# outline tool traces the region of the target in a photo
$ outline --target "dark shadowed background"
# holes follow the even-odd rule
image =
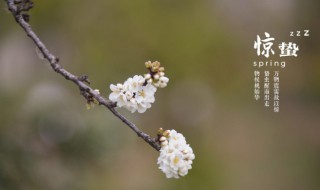
[[[103,1],[65,0],[45,1],[35,0],[35,7],[30,11],[31,19],[30,23],[51,51],[60,58],[62,66],[77,75],[88,74],[94,88],[98,88],[103,95],[108,96],[110,92],[109,84],[125,81],[130,76],[146,73],[143,62],[159,60],[166,69],[166,74],[170,79],[168,87],[157,91],[156,100],[151,109],[142,114],[119,110],[146,133],[155,136],[158,128],[175,129],[185,135],[196,155],[193,168],[188,175],[180,179],[166,179],[156,164],[158,153],[143,141],[109,111],[99,106],[87,111],[85,102],[74,85],[52,71],[47,62],[38,58],[35,47],[8,12],[4,0],[0,4],[0,190],[71,190],[117,189],[144,190],[180,189],[187,190],[316,190],[320,188],[320,70],[319,1],[273,0],[269,1],[241,0],[210,1],[206,0],[115,0]],[[258,35],[264,37],[264,32],[268,32],[276,39],[275,46],[282,41],[293,42],[299,45],[298,57],[287,57],[285,68],[265,67],[259,70],[280,70],[280,113],[274,113],[272,107],[265,108],[262,101],[255,101],[253,97],[253,61],[266,60],[280,60],[278,52],[269,59],[259,58],[252,46]],[[310,37],[290,37],[290,31],[310,29]]]

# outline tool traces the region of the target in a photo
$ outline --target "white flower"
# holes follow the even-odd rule
[[[137,91],[135,99],[136,99],[138,104],[137,105],[137,109],[139,113],[142,113],[146,111],[146,109],[150,108],[151,107],[151,103],[153,103],[155,102],[155,98],[154,95],[157,89],[152,85],[150,84],[145,85],[147,86],[141,86],[139,90]]]
[[[195,157],[192,149],[189,144],[187,144],[184,136],[180,133],[178,133],[174,130],[168,130],[163,133],[167,133],[167,136],[165,135],[160,138],[161,147],[160,152],[160,156],[158,157],[158,161],[159,169],[164,172],[167,178],[178,178],[184,176],[188,174],[188,170],[192,168],[192,164]]]
[[[113,92],[109,95],[109,99],[114,102],[117,102],[117,106],[121,107],[125,105],[127,101],[127,99],[125,95],[124,89],[122,84],[119,84],[115,85],[111,84],[110,87],[110,88],[112,91]]]
[[[125,81],[123,85],[121,84],[117,84],[117,86],[112,84],[111,83],[110,88],[113,92],[109,95],[109,99],[114,102],[116,102],[118,107],[124,107],[133,113],[133,112],[137,111],[140,113],[147,111],[145,110],[151,107],[151,103],[154,103],[155,100],[154,95],[156,91],[156,88],[150,84],[145,84],[145,79],[144,77],[139,75],[135,75],[133,78],[129,78]]]
[[[164,73],[163,76],[156,75],[154,76],[158,76],[154,79],[156,79],[154,83],[153,81],[153,85],[156,87],[162,88],[166,87],[169,81],[169,78],[165,76],[164,77]]]

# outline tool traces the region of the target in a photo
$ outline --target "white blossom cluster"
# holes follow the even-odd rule
[[[164,68],[160,66],[160,62],[153,62],[149,61],[145,63],[145,64],[150,73],[145,74],[144,77],[140,75],[136,75],[127,79],[123,84],[118,83],[117,85],[110,84],[110,88],[112,92],[109,96],[110,100],[117,103],[117,107],[123,107],[127,109],[132,112],[138,111],[140,113],[144,113],[147,109],[151,107],[151,103],[154,103],[155,99],[154,95],[157,89],[157,87],[162,88],[166,87],[169,80],[164,73]]]
[[[160,139],[161,147],[160,151],[160,155],[157,162],[161,171],[164,172],[167,178],[178,178],[184,176],[188,174],[188,170],[192,168],[192,164],[195,157],[192,149],[189,144],[187,144],[184,136],[180,133],[178,133],[174,130],[166,130],[163,135]]]
[[[137,111],[140,113],[142,113],[146,111],[146,109],[151,107],[151,103],[154,103],[155,99],[154,95],[157,89],[157,88],[150,84],[143,85],[145,82],[145,78],[139,75],[135,75],[133,78],[129,78],[122,84],[113,85],[112,83],[110,86],[110,90],[111,88],[112,92],[109,96],[109,100],[116,102],[118,107],[124,107],[133,113],[133,112]]]

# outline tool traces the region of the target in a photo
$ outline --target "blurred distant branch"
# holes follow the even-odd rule
[[[101,95],[96,91],[89,86],[89,81],[87,76],[77,76],[64,69],[59,63],[59,58],[52,54],[32,29],[29,23],[29,16],[28,12],[33,6],[33,2],[30,0],[4,0],[7,4],[9,10],[12,14],[19,25],[23,28],[27,35],[27,36],[31,38],[44,57],[50,64],[50,65],[55,72],[63,76],[66,80],[70,80],[79,87],[82,97],[83,95],[90,104],[95,98],[99,105],[102,105],[109,109],[112,113],[133,130],[138,136],[142,138],[155,149],[159,151],[160,150],[160,146],[156,138],[152,138],[147,134],[143,132],[134,124],[127,119],[123,116],[115,109],[116,105]]]

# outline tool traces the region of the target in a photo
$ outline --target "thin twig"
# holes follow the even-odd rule
[[[160,150],[160,146],[155,138],[152,138],[147,134],[143,132],[133,123],[127,119],[116,110],[115,111],[116,104],[107,99],[101,95],[93,89],[86,84],[87,80],[87,77],[79,77],[71,73],[62,67],[59,63],[59,58],[52,54],[32,29],[29,23],[24,19],[23,15],[15,3],[15,0],[5,0],[8,6],[9,11],[11,12],[15,19],[18,24],[23,28],[27,35],[27,36],[31,38],[39,50],[40,50],[44,57],[50,64],[53,70],[57,73],[61,75],[67,80],[71,81],[78,86],[82,94],[88,101],[88,97],[94,98],[99,104],[104,106],[109,109],[112,113],[128,126],[140,137],[149,144],[155,149],[159,151]],[[85,80],[82,79],[85,78]]]

